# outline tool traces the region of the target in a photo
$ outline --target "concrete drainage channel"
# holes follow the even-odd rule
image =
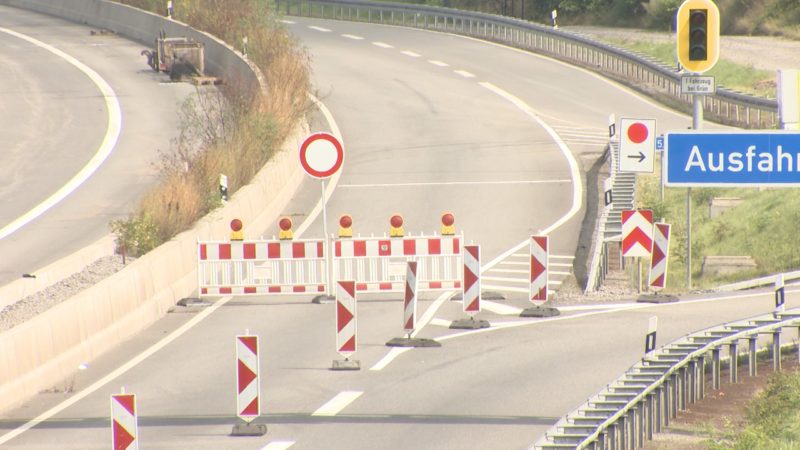
[[[760,335],[772,335],[773,368],[780,371],[781,329],[800,325],[800,309],[765,315],[710,328],[687,336],[661,348],[634,365],[625,373],[574,411],[561,418],[535,445],[534,449],[584,449],[623,450],[640,448],[675,417],[689,405],[704,398],[706,390],[706,368],[710,364],[712,389],[719,389],[721,381],[722,350],[727,348],[730,359],[730,382],[738,382],[738,346],[741,340],[748,343],[748,367],[750,376],[757,375],[757,340]]]

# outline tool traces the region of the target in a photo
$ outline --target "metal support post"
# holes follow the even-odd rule
[[[749,337],[749,351],[748,356],[749,376],[757,376],[757,336]]]
[[[729,370],[731,383],[738,383],[738,343],[739,342],[735,341],[730,344],[729,350],[730,358]]]
[[[627,450],[627,444],[628,432],[627,434],[628,424],[627,415],[622,415],[619,420],[618,439],[619,446],[617,448],[623,450]]]
[[[684,366],[680,370],[680,388],[681,392],[680,401],[680,410],[683,411],[687,410],[689,389],[688,384],[688,368]]]
[[[652,440],[654,432],[655,426],[655,419],[654,415],[655,411],[655,407],[656,395],[651,392],[647,397],[648,399],[647,404],[647,417],[646,436],[648,440]]]
[[[689,369],[689,403],[691,404],[697,402],[697,364],[695,360],[691,360],[688,365]]]
[[[781,371],[781,329],[779,328],[773,332],[773,371],[777,372]]]
[[[653,431],[656,433],[660,433],[662,431],[663,419],[663,399],[664,391],[663,387],[659,387],[656,392],[655,398],[654,413],[654,427]]]
[[[613,423],[609,428],[609,433],[608,444],[607,448],[614,450],[618,449],[617,442],[617,435],[618,423]]]
[[[635,442],[634,448],[640,448],[644,445],[645,433],[645,402],[639,402],[636,408],[637,419],[636,424],[637,431],[636,436],[637,442]]]
[[[721,385],[720,377],[721,363],[720,350],[717,346],[717,348],[712,349],[712,356],[713,360],[712,365],[712,388],[716,390],[720,389]]]
[[[672,394],[671,417],[676,419],[678,414],[679,408],[679,377],[677,373],[672,375],[672,390],[673,390]]]
[[[698,382],[699,392],[699,399],[703,399],[705,396],[705,372],[706,362],[705,357],[698,358],[698,372],[699,378]]]
[[[664,402],[663,411],[663,427],[669,427],[671,416],[672,418],[672,393],[673,391],[672,386],[673,380],[671,376],[665,382]]]

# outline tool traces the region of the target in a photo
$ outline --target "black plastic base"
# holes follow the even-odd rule
[[[234,425],[230,436],[262,436],[267,433],[267,428],[266,424],[241,423]]]
[[[394,338],[386,343],[386,346],[395,347],[441,347],[440,343],[432,339],[422,338]]]
[[[538,318],[547,317],[552,317],[560,315],[560,311],[556,308],[551,307],[547,306],[536,306],[529,308],[525,309],[521,312],[519,317],[527,317],[525,318],[534,317]]]
[[[449,329],[476,329],[489,328],[490,326],[489,322],[485,320],[475,320],[474,318],[462,319],[451,322]]]

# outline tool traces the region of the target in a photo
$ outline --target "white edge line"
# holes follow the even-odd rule
[[[362,395],[364,391],[342,391],[315,411],[311,416],[335,416],[350,404]]]
[[[122,125],[122,113],[116,94],[109,84],[96,72],[75,58],[52,46],[33,38],[6,28],[0,28],[0,32],[19,38],[48,51],[63,59],[81,71],[95,84],[102,94],[108,113],[108,126],[100,146],[88,163],[63,186],[41,203],[14,220],[0,230],[0,240],[5,238],[37,218],[62,201],[93,175],[113,151],[118,141]]]
[[[391,187],[414,187],[437,186],[449,186],[472,185],[504,185],[527,184],[534,184],[571,183],[572,179],[557,179],[555,180],[533,180],[511,181],[465,181],[443,182],[429,182],[407,183],[383,183],[361,184],[343,184],[339,186],[342,188],[371,188],[376,187],[380,188]]]
[[[260,449],[263,450],[286,450],[292,446],[297,442],[293,441],[272,441],[265,446]]]
[[[233,298],[229,296],[220,299],[159,341],[154,344],[124,364],[94,383],[74,394],[74,395],[17,428],[0,437],[0,445],[6,443],[15,437],[43,422],[86,397],[120,376],[175,340]]]
[[[393,347],[385,356],[369,369],[371,371],[381,371],[392,362],[395,358],[404,353],[410,350],[413,347]]]

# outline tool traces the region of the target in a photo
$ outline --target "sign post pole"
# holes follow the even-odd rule
[[[324,248],[326,277],[327,281],[326,283],[327,295],[330,296],[334,295],[332,275],[332,257],[330,249],[327,222],[327,214],[325,196],[325,181],[324,177],[321,181],[321,199],[323,219]]]

